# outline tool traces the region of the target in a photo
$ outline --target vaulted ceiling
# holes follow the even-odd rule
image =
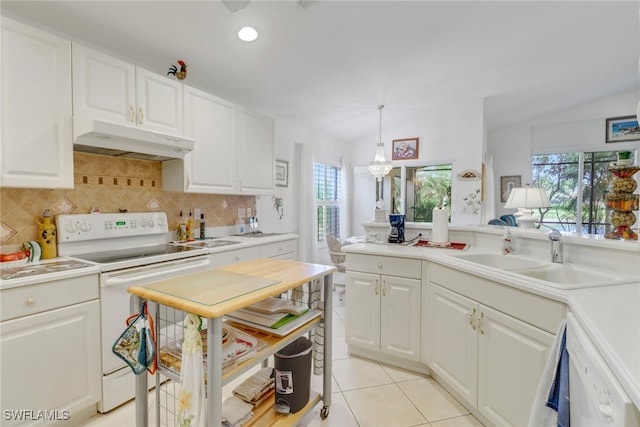
[[[220,1],[2,1],[2,13],[30,22],[163,74],[180,58],[189,65],[186,83],[277,117],[299,123],[342,142],[377,138],[378,104],[384,104],[385,133],[391,134],[409,120],[417,120],[440,107],[479,98],[484,100],[486,126],[490,129],[508,125],[607,96],[640,89],[638,58],[640,54],[639,2],[635,1],[388,1],[304,0],[301,6],[297,0],[251,0],[243,10],[233,12]],[[237,29],[248,24],[258,29],[259,39],[250,43],[238,40]],[[242,6],[242,0],[229,0],[227,4]]]

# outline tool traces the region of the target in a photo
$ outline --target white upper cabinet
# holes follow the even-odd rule
[[[73,44],[73,102],[74,116],[89,117],[110,122],[140,127],[149,130],[175,135],[183,135],[182,84],[165,76],[159,75],[112,57],[80,45]]]
[[[235,104],[189,86],[184,86],[184,100],[185,136],[195,140],[194,150],[185,156],[184,161],[180,160],[164,161],[163,166],[163,189],[171,191],[182,191],[202,193],[237,193],[237,178],[236,123],[237,108]]]
[[[77,44],[73,44],[73,73],[74,77],[73,98],[74,116],[86,116],[115,123],[135,125],[135,66],[125,62]]]
[[[0,158],[0,187],[52,188],[73,188],[73,174],[71,68],[71,43],[47,33],[32,28],[2,16],[2,71],[1,75],[2,107]]]
[[[272,194],[274,189],[274,171],[273,122],[271,118],[239,106],[238,111],[238,188],[241,193],[248,194]]]
[[[181,82],[151,72],[138,67],[136,67],[136,115],[137,125],[146,129],[177,135],[183,135],[183,87]]]

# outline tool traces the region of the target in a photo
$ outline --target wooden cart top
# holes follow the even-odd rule
[[[216,318],[312,281],[323,277],[336,271],[336,267],[276,259],[264,258],[230,265],[207,271],[199,272],[128,288],[129,292],[142,298],[208,318]]]

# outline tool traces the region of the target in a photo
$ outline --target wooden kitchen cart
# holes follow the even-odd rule
[[[301,411],[290,415],[279,415],[273,408],[273,401],[265,402],[254,411],[254,417],[245,425],[294,425],[322,399],[323,405],[320,416],[324,419],[328,415],[331,402],[332,304],[332,273],[336,271],[335,267],[268,258],[250,261],[133,287],[127,290],[135,296],[137,304],[147,301],[198,315],[207,319],[207,331],[206,338],[208,351],[205,375],[207,426],[221,426],[222,396],[222,386],[257,364],[266,365],[267,358],[312,329],[321,322],[324,322],[323,375],[323,386],[322,395],[311,393],[310,401]],[[298,327],[290,333],[280,338],[276,336],[259,337],[268,344],[262,347],[254,357],[223,373],[222,362],[222,344],[223,316],[273,296],[279,296],[308,285],[310,291],[313,283],[320,281],[325,308],[322,318],[317,317]],[[146,427],[148,423],[147,375],[136,375],[136,427]],[[164,369],[160,363],[156,378]]]

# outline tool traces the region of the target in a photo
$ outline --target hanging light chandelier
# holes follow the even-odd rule
[[[379,124],[379,141],[376,147],[376,153],[373,161],[369,164],[368,169],[371,174],[379,181],[391,171],[392,167],[391,161],[386,160],[384,153],[384,144],[382,141],[381,131],[382,125],[382,110],[384,107],[384,105],[380,105],[376,108],[378,108],[380,117]]]

